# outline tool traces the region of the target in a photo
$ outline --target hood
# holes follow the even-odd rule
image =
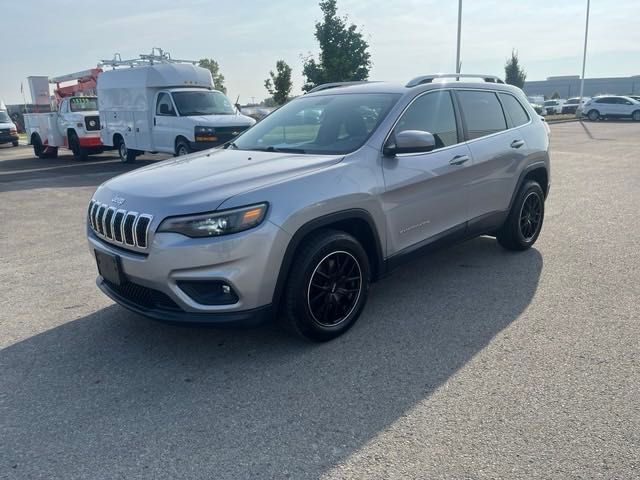
[[[234,114],[236,115],[199,115],[180,117],[183,120],[188,120],[195,126],[219,127],[236,126],[251,126],[256,123],[255,120],[244,115]]]
[[[168,160],[121,175],[110,180],[101,185],[94,195],[94,199],[103,203],[111,204],[112,199],[117,196],[124,200],[120,208],[161,216],[197,213],[215,210],[222,202],[231,197],[243,193],[335,164],[341,160],[342,156],[286,154],[271,152],[214,149]]]

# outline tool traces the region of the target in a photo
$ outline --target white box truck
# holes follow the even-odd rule
[[[102,142],[117,149],[122,162],[133,162],[136,156],[145,152],[160,152],[180,155],[217,146],[229,141],[255,123],[255,120],[239,113],[223,92],[214,90],[210,71],[189,63],[181,63],[161,57],[160,61],[136,60],[132,61],[104,62],[103,66],[113,66],[114,70],[106,70],[98,78],[97,86]]]

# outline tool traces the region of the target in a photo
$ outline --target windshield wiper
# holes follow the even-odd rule
[[[299,148],[279,147],[275,147],[271,145],[271,146],[266,147],[261,149],[259,148],[252,149],[252,150],[263,151],[283,153],[298,153],[302,154],[306,153],[306,150]]]

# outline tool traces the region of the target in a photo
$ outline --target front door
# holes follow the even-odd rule
[[[458,124],[450,90],[438,90],[420,95],[402,114],[391,135],[407,130],[417,130],[426,131],[434,135],[436,146],[432,151],[424,153],[400,154],[393,157],[384,156],[382,162],[385,185],[385,191],[382,197],[387,220],[387,252],[389,256],[426,244],[446,234],[464,230],[468,217],[468,185],[470,180],[467,171],[471,161],[469,150],[458,130]]]
[[[152,146],[154,151],[174,152],[175,130],[174,126],[177,114],[171,97],[168,92],[159,92],[156,98],[155,113],[152,124],[152,138],[153,142]]]

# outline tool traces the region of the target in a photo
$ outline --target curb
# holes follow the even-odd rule
[[[566,123],[577,122],[582,120],[575,118],[573,119],[558,120],[546,121],[546,123],[551,124],[555,124]]]

